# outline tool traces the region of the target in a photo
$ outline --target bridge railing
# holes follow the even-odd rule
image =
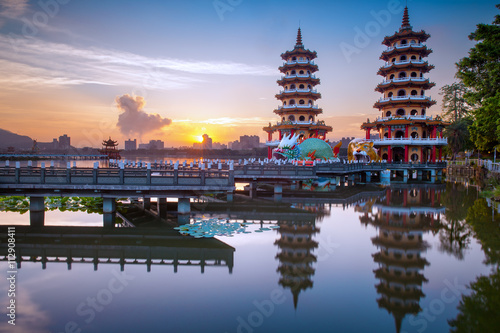
[[[72,185],[143,185],[166,186],[209,186],[213,185],[226,186],[234,186],[234,175],[232,170],[167,170],[135,169],[99,168],[70,168],[62,169],[58,168],[18,167],[4,167],[0,169],[0,184],[49,184]]]

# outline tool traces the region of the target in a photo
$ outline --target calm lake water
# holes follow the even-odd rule
[[[89,233],[88,241],[59,235],[40,236],[32,241],[34,249],[72,249],[73,253],[101,245],[111,250],[127,250],[123,272],[115,259],[108,263],[103,251],[97,268],[88,258],[83,263],[76,255],[70,269],[64,258],[57,262],[54,256],[46,265],[24,256],[16,278],[16,327],[9,325],[4,317],[0,324],[0,332],[308,332],[448,332],[453,319],[455,326],[468,328],[487,325],[478,331],[487,332],[499,325],[495,314],[500,293],[498,267],[499,257],[499,217],[478,194],[476,188],[448,185],[394,185],[376,194],[345,201],[296,202],[293,211],[269,214],[262,224],[251,224],[246,227],[247,232],[213,239],[178,239],[177,231],[153,227],[126,229],[127,236],[117,237],[124,229],[118,228],[97,240],[91,234],[101,234],[102,215],[83,212],[47,211],[45,218],[47,229],[62,226],[74,226],[73,233]],[[17,232],[29,223],[29,213],[0,212],[1,225],[16,225]],[[258,206],[234,214],[233,222],[252,222],[259,214]],[[165,253],[165,260],[153,260],[150,266],[142,258],[133,263],[133,256],[141,257],[145,253]],[[6,313],[8,281],[0,278],[0,304]],[[0,269],[6,277],[9,268],[3,258]],[[177,253],[178,266],[174,267],[171,253]],[[463,297],[466,305],[458,307]],[[204,257],[206,266],[200,267]]]

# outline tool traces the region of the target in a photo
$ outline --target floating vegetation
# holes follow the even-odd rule
[[[252,233],[246,229],[251,223],[230,222],[228,219],[213,218],[207,220],[197,219],[192,223],[173,228],[179,231],[183,235],[193,236],[195,238],[212,238],[216,236],[221,236],[232,237],[236,234],[247,234]],[[265,231],[279,228],[279,226],[273,226],[268,228],[260,228],[253,231],[259,233]]]
[[[98,197],[45,197],[45,211],[52,211],[56,210],[63,211],[83,211],[89,213],[98,213],[102,215],[103,199]],[[0,197],[0,211],[18,212],[22,214],[29,212],[30,202],[28,197],[16,196],[9,196],[7,197]],[[117,202],[117,208],[122,205],[118,200]]]

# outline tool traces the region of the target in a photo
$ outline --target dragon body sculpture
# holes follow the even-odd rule
[[[337,156],[339,152],[341,143],[340,143],[332,149],[332,148],[328,143],[323,140],[315,138],[309,138],[299,143],[297,141],[299,137],[298,135],[284,136],[278,147],[273,150],[273,157],[280,159],[308,161],[313,161],[317,159],[324,160],[339,160]]]

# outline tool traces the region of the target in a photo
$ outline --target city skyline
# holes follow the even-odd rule
[[[213,1],[167,2],[151,1],[146,5],[130,1],[76,1],[60,0],[34,1],[0,1],[0,61],[5,72],[0,81],[2,89],[1,128],[42,141],[51,141],[57,132],[67,133],[75,147],[98,146],[109,136],[121,143],[132,136],[142,142],[157,139],[164,141],[166,147],[189,146],[205,133],[218,142],[231,142],[243,135],[258,135],[263,142],[267,138],[261,127],[279,120],[272,112],[280,102],[273,97],[280,91],[276,81],[280,77],[281,53],[293,49],[297,31],[300,24],[305,48],[318,51],[316,62],[321,83],[317,88],[323,97],[317,103],[325,111],[321,118],[334,129],[328,136],[331,141],[346,137],[363,137],[361,122],[380,116],[373,104],[381,95],[373,90],[381,79],[376,73],[383,61],[379,60],[384,36],[390,35],[400,27],[405,1],[356,2],[312,1],[307,4],[308,12],[301,1]],[[491,23],[496,11],[494,1],[410,1],[408,5],[410,21],[415,30],[424,30],[432,36],[426,44],[433,50],[428,61],[436,67],[428,76],[436,85],[429,93],[438,103],[429,109],[429,115],[440,114],[439,87],[454,82],[455,62],[466,55],[473,44],[467,37],[478,23]]]

